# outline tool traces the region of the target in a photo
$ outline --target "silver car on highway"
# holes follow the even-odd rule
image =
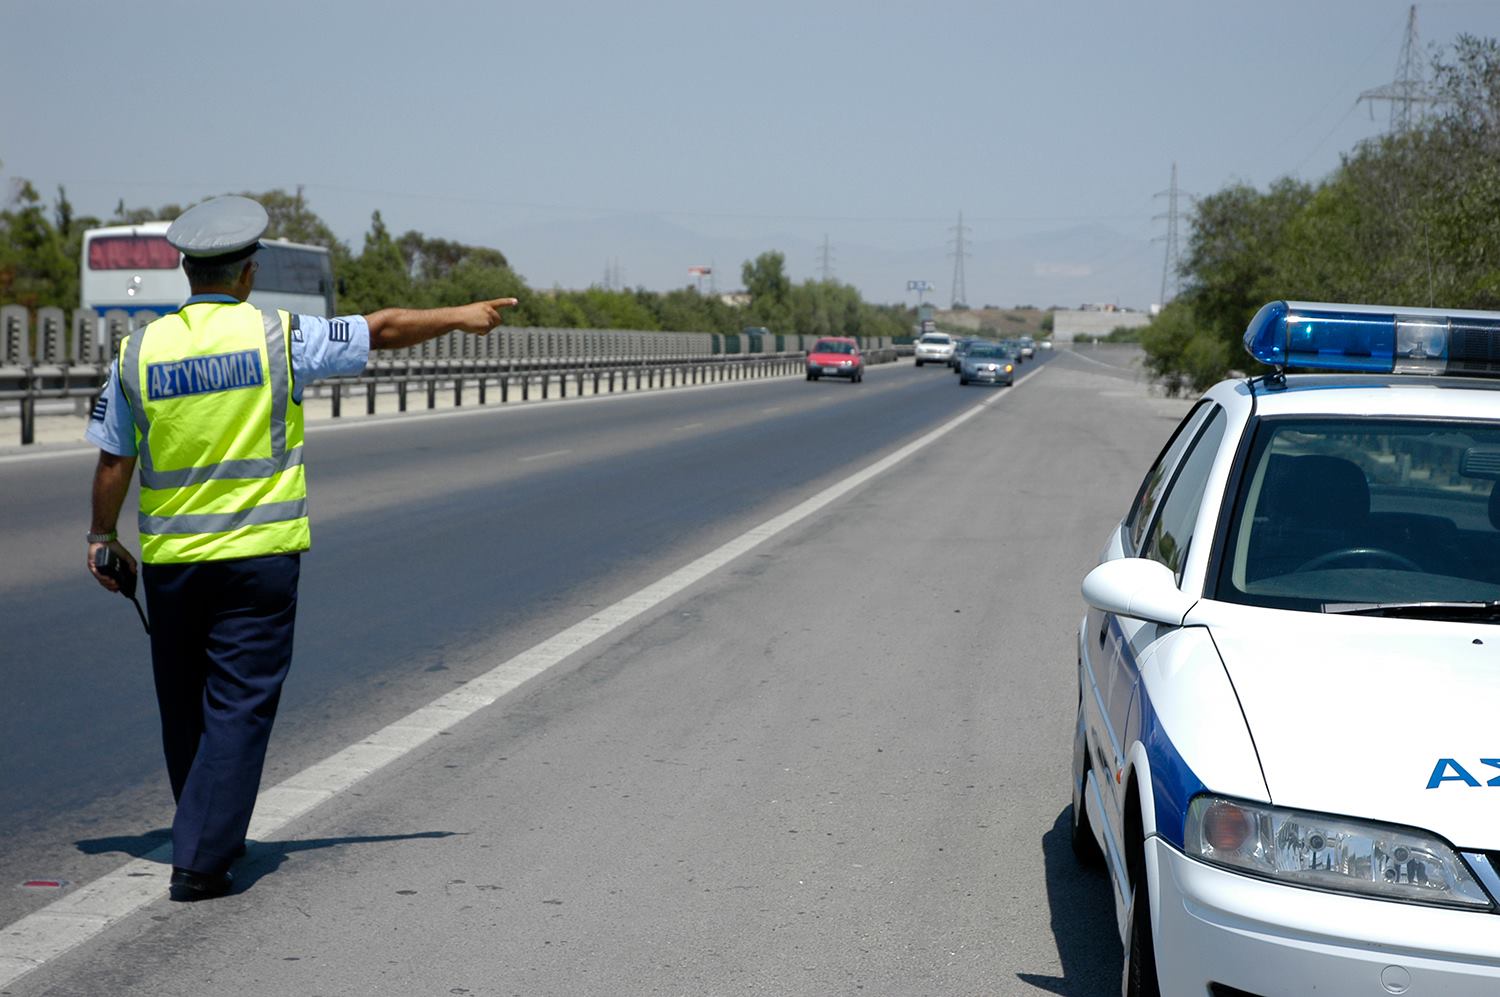
[[[996,343],[974,342],[960,361],[959,379],[961,385],[976,383],[999,384],[1009,386],[1014,383],[1015,359],[1005,347]]]

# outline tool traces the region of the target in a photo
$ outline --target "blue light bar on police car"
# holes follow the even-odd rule
[[[1261,308],[1245,332],[1244,345],[1253,357],[1265,364],[1282,369],[1309,369],[1379,373],[1500,375],[1500,313],[1318,303],[1274,301]]]

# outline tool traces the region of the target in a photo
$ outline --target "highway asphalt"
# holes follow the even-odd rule
[[[264,781],[275,784],[678,568],[987,400],[969,420],[827,508],[815,513],[251,848],[234,897],[194,907],[155,902],[9,987],[12,993],[1111,993],[1118,987],[1119,956],[1105,884],[1071,867],[1064,824],[1079,581],[1186,403],[1153,398],[1114,359],[1085,353],[1052,355],[1012,389],[963,388],[941,368],[874,367],[863,385],[790,379],[431,417],[392,417],[314,428],[308,442],[315,548],[304,560],[297,652]],[[34,877],[85,883],[160,845],[171,811],[159,755],[146,645],[129,604],[96,588],[81,567],[90,453],[0,464],[0,624],[7,635],[0,705],[0,923],[40,909],[59,894],[11,886]]]

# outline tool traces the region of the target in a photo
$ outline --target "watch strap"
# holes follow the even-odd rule
[[[107,531],[109,532],[97,533],[91,532],[87,533],[86,537],[87,543],[108,543],[116,541],[118,537],[117,531]]]

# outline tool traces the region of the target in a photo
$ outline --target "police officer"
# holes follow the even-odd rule
[[[114,592],[119,586],[95,567],[95,552],[106,545],[134,571],[137,560],[118,542],[115,525],[135,468],[140,469],[139,522],[143,582],[152,624],[151,650],[167,768],[174,797],[172,899],[189,901],[224,895],[233,885],[228,867],[243,851],[279,696],[291,659],[301,552],[309,547],[302,399],[306,387],[319,378],[362,371],[371,350],[411,346],[454,329],[481,335],[501,324],[501,309],[517,304],[513,297],[429,310],[390,309],[336,320],[259,308],[247,303],[258,267],[255,255],[269,218],[257,201],[234,196],[211,199],[181,214],[166,237],[181,253],[192,294],[182,308],[124,339],[85,436],[101,450],[93,481],[88,565],[101,585]]]

